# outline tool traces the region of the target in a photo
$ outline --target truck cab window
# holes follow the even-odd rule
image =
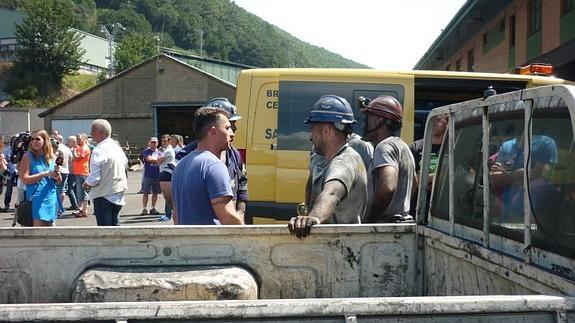
[[[435,176],[431,208],[431,214],[432,216],[444,219],[449,219],[449,173],[448,162],[449,156],[448,141],[449,132],[447,132],[444,138],[440,154],[440,158],[438,164]]]
[[[482,126],[479,119],[472,124],[461,127],[456,127],[455,136],[454,163],[455,161],[454,188],[454,206],[455,222],[481,229],[483,222],[483,199],[482,170],[481,164],[482,156]]]
[[[534,111],[532,121],[532,149],[529,162],[529,193],[532,212],[531,227],[532,241],[535,246],[575,258],[575,171],[573,167],[575,160],[575,147],[572,125],[568,110],[563,101],[555,102],[544,97],[534,99]]]
[[[480,228],[483,220],[482,175],[481,160],[482,126],[480,120],[475,119],[470,121],[468,120],[460,123],[456,122],[454,157],[455,166],[454,181],[454,207],[455,221],[459,223],[465,224],[473,227]],[[449,219],[449,179],[448,160],[449,156],[448,145],[448,140],[446,135],[442,149],[442,154],[436,175],[434,194],[432,208],[431,212],[433,216],[445,219]]]
[[[488,160],[490,190],[489,191],[489,219],[492,232],[523,242],[523,208],[518,203],[517,197],[521,192],[523,184],[523,149],[524,115],[523,111],[516,111],[502,119],[490,120],[490,124]]]

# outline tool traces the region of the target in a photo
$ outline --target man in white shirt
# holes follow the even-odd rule
[[[91,129],[91,133],[92,137],[97,144],[92,153],[90,164],[90,172],[83,185],[84,189],[90,191],[90,196],[93,200],[94,210],[98,226],[119,226],[119,213],[125,202],[124,194],[127,189],[127,181],[125,169],[128,161],[121,147],[110,137],[112,132],[110,123],[104,119],[98,119],[93,121]]]

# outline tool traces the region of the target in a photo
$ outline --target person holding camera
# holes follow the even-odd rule
[[[69,188],[68,187],[69,166],[72,162],[73,158],[71,149],[66,146],[63,142],[63,136],[59,134],[52,136],[53,140],[53,147],[56,150],[57,162],[62,179],[62,180],[58,185],[58,196],[60,200],[59,205],[59,215],[61,216],[65,210],[63,205],[66,194]],[[58,160],[62,161],[59,165]]]
[[[13,188],[17,185],[18,179],[17,161],[13,159],[12,145],[17,137],[15,136],[6,136],[6,143],[3,153],[4,158],[7,164],[7,168],[5,173],[6,181],[6,189],[4,199],[4,208],[0,208],[0,212],[7,212],[9,211],[12,198]]]
[[[57,184],[62,180],[61,175],[55,163],[55,156],[50,139],[49,135],[44,129],[32,131],[28,152],[24,154],[19,164],[19,173],[22,181],[26,186],[26,199],[32,201],[32,212],[33,226],[53,226],[54,222],[57,217],[57,208],[58,204],[57,189]]]

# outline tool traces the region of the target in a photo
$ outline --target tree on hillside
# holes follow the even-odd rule
[[[76,32],[70,29],[74,24],[73,3],[69,0],[24,0],[21,7],[27,15],[22,24],[17,26],[16,31],[17,42],[19,46],[17,50],[14,64],[8,86],[16,97],[28,98],[32,99],[35,94],[42,98],[50,98],[58,96],[62,85],[62,81],[65,75],[76,73],[80,66],[82,56],[84,52],[80,47],[81,36]]]
[[[136,12],[130,8],[123,8],[119,10],[103,9],[97,9],[98,23],[101,25],[109,26],[115,23],[120,23],[125,27],[127,31],[135,31],[141,33],[150,33],[152,29],[147,19],[143,15]],[[122,39],[122,37],[127,33],[122,32],[117,35],[118,39]]]
[[[75,22],[75,28],[94,34],[99,30],[97,14],[96,9],[96,5],[94,0],[73,0],[74,4]]]
[[[0,8],[4,8],[12,10],[16,10],[18,7],[20,1],[18,0],[0,0]]]
[[[250,13],[229,0],[72,0],[76,5],[80,29],[98,33],[101,24],[107,26],[120,22],[127,30],[118,31],[115,40],[121,42],[123,37],[132,32],[147,34],[162,33],[171,37],[162,36],[162,46],[168,47],[174,45],[193,54],[261,67],[340,67],[365,68],[365,65],[359,64],[319,47],[301,41],[288,33]],[[96,17],[94,20],[93,7],[94,2],[96,6]]]
[[[116,71],[120,72],[146,60],[157,54],[158,38],[150,34],[142,34],[134,32],[131,32],[122,39],[115,52],[116,67]]]

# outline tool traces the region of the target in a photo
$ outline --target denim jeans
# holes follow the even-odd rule
[[[11,202],[11,200],[13,189],[17,184],[18,179],[18,175],[13,173],[12,173],[8,179],[7,183],[6,184],[6,190],[5,194],[4,203],[5,206],[9,206]]]
[[[75,191],[77,202],[79,203],[83,201],[88,200],[88,195],[86,191],[84,190],[83,186],[84,182],[87,177],[88,176],[80,175],[74,175],[75,177],[76,182],[75,187]]]
[[[61,194],[66,192],[68,188],[67,186],[68,184],[68,175],[70,174],[61,174],[62,180],[58,185],[57,183],[57,188],[58,208],[58,212],[64,213],[62,212],[66,211],[64,209],[63,203],[65,202],[61,199]]]
[[[167,205],[167,204],[166,202],[165,209],[165,216],[169,219],[173,218],[172,217],[172,213],[173,213],[171,208]]]
[[[100,197],[93,200],[94,211],[98,227],[99,226],[120,226],[119,213],[122,207],[123,206],[115,204],[102,197]]]

